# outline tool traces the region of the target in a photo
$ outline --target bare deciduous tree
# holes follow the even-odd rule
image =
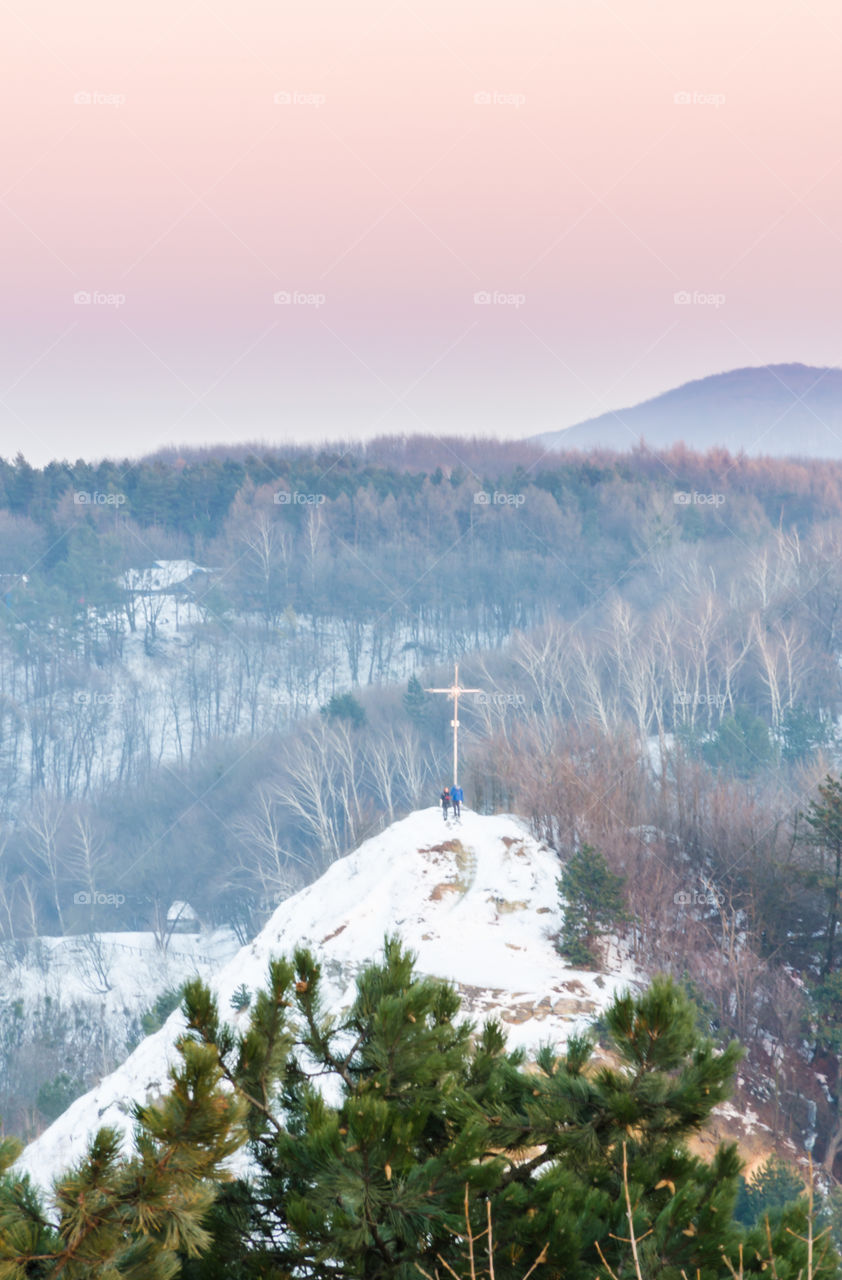
[[[65,809],[62,801],[42,790],[33,803],[24,822],[25,847],[24,856],[32,869],[38,877],[47,883],[57,915],[60,931],[65,932],[61,895],[63,872],[59,851],[59,834],[65,815]]]

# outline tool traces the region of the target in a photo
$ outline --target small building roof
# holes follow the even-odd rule
[[[167,921],[172,922],[178,920],[189,920],[194,921],[198,920],[197,914],[190,904],[184,901],[175,900],[170,906],[167,913]]]

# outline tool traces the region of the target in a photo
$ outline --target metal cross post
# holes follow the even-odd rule
[[[424,691],[428,692],[445,694],[453,699],[454,707],[454,712],[451,724],[453,728],[453,773],[452,786],[458,786],[458,734],[459,722],[458,715],[459,697],[463,694],[484,692],[479,689],[464,688],[459,685],[458,670],[458,663],[454,663],[454,681],[452,686],[448,688],[429,688]]]

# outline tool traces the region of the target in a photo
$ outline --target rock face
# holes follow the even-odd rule
[[[553,942],[561,923],[556,882],[560,868],[556,855],[531,837],[522,821],[509,816],[482,816],[464,811],[462,823],[445,827],[438,808],[412,813],[334,864],[319,880],[282,904],[256,939],[219,970],[212,984],[224,1016],[235,1025],[249,1016],[233,1012],[231,997],[243,983],[252,992],[264,983],[270,957],[306,944],[321,959],[332,1005],[339,1010],[351,1003],[356,972],[380,952],[385,934],[396,933],[416,952],[419,972],[452,980],[462,995],[465,1015],[478,1022],[493,1015],[503,1023],[511,1045],[533,1050],[547,1041],[563,1044],[571,1033],[582,1030],[617,992],[644,980],[629,964],[603,975],[570,969],[557,953]],[[111,1124],[129,1135],[128,1104],[151,1099],[166,1086],[168,1065],[176,1058],[174,1044],[184,1025],[180,1012],[175,1012],[159,1032],[145,1040],[119,1069],[78,1100],[23,1153],[18,1165],[44,1186],[82,1155],[98,1127]]]
[[[667,449],[680,442],[697,452],[724,445],[730,452],[779,457],[842,458],[842,369],[785,364],[733,370],[690,382],[638,405],[606,413],[565,429],[543,433],[532,440],[548,448],[562,450],[586,450],[597,448],[626,451],[640,444],[642,438],[650,449]]]

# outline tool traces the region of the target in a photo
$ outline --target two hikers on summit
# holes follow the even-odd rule
[[[461,787],[455,785],[452,789],[445,787],[440,797],[441,805],[445,822],[447,821],[450,806],[452,805],[454,812],[454,818],[461,819],[461,807],[463,799],[463,792]]]

